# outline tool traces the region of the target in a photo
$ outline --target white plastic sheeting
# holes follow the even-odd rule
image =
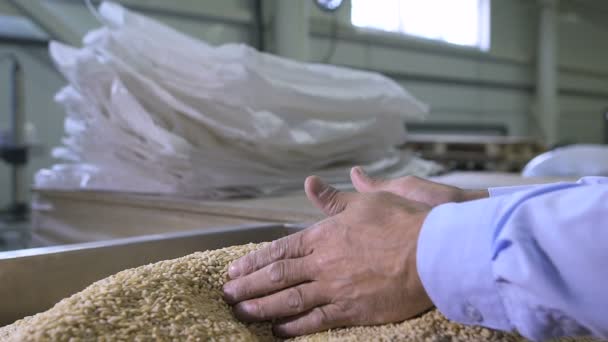
[[[572,177],[595,176],[608,176],[608,146],[604,145],[595,145],[577,144],[563,147],[541,154],[530,161],[525,167],[522,173],[524,177],[574,176]]]
[[[243,44],[230,44],[214,47],[185,35],[151,19],[130,12],[118,5],[105,2],[99,9],[104,26],[87,34],[80,49],[53,42],[50,46],[51,57],[70,84],[56,94],[56,101],[64,106],[67,114],[63,146],[54,150],[54,156],[65,161],[36,174],[36,186],[43,188],[94,189],[157,193],[178,193],[191,196],[216,197],[263,194],[285,188],[300,187],[305,176],[314,173],[334,181],[344,180],[351,165],[360,164],[373,174],[396,176],[407,174],[427,175],[437,169],[437,165],[397,151],[394,146],[405,142],[404,121],[423,118],[428,108],[394,82],[379,74],[326,65],[301,63],[259,52]]]

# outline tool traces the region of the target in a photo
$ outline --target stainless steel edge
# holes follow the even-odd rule
[[[162,260],[175,258],[199,251],[253,242],[270,241],[300,230],[307,225],[264,224],[217,228],[178,233],[161,234],[81,244],[47,247],[0,253],[0,326],[12,323],[16,320],[48,309],[61,299],[79,291],[94,282],[122,270]]]

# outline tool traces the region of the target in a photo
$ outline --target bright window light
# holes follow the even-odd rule
[[[489,49],[490,41],[489,37],[490,23],[490,0],[352,0],[351,22],[356,26],[406,34],[423,38],[442,41],[453,44],[475,47],[485,51]]]

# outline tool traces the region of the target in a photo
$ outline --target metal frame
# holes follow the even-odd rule
[[[8,0],[15,8],[28,17],[51,36],[51,38],[61,41],[74,46],[80,45],[81,37],[79,33],[73,30],[65,24],[61,18],[57,18],[52,12],[48,10],[42,2],[38,0]]]
[[[37,248],[6,252],[0,252],[0,297],[2,301],[0,308],[0,326],[12,323],[16,320],[46,310],[62,299],[81,290],[96,281],[125,269],[131,268],[158,261],[180,257],[195,252],[254,242],[271,241],[303,229],[304,225],[265,224],[228,227],[176,233],[161,234],[70,245]]]
[[[25,168],[28,158],[28,150],[25,139],[25,121],[24,94],[24,82],[23,69],[20,62],[14,54],[8,54],[0,57],[0,62],[6,60],[10,60],[10,95],[11,101],[10,105],[11,109],[10,118],[10,135],[6,141],[0,141],[0,158],[11,165],[11,203],[9,209],[12,220],[21,220],[26,216],[27,212],[26,194],[27,182],[25,172]]]
[[[508,136],[508,128],[502,124],[479,124],[436,122],[438,123],[407,123],[406,129],[411,133],[420,132],[442,134],[456,133],[461,134],[465,133],[475,135],[504,136]]]
[[[607,144],[608,144],[608,108],[606,108],[602,114],[602,119],[604,127],[604,143]]]

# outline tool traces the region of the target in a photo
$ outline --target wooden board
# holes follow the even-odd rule
[[[294,193],[286,196],[257,199],[222,201],[203,201],[185,198],[162,196],[147,196],[122,193],[79,191],[36,191],[33,209],[33,246],[39,246],[96,241],[135,236],[202,229],[247,224],[275,222],[314,222],[322,217],[321,213],[308,202],[302,192]]]
[[[86,242],[153,234],[165,233],[234,225],[273,222],[315,222],[324,216],[307,200],[303,191],[295,192],[286,195],[253,199],[245,199],[221,201],[204,201],[174,196],[154,196],[124,193],[88,191],[60,191],[36,190],[36,198],[33,208],[33,241],[36,246]],[[523,178],[517,174],[474,172],[459,172],[433,178],[436,181],[468,189],[477,189],[489,187],[544,183],[567,180],[563,178]]]

